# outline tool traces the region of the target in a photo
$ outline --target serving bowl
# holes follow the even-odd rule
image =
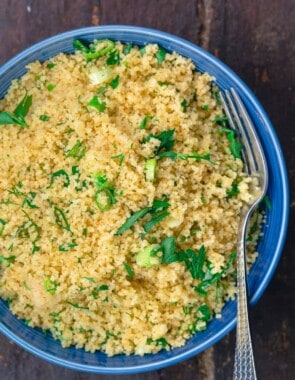
[[[80,39],[90,41],[106,38],[139,45],[150,43],[157,43],[170,52],[174,51],[192,60],[199,71],[205,71],[216,78],[216,82],[220,89],[234,87],[241,97],[253,121],[262,144],[269,168],[269,183],[268,194],[271,201],[271,208],[266,210],[266,222],[263,227],[263,237],[258,245],[259,256],[249,272],[249,284],[250,304],[255,304],[262,295],[271,279],[278,263],[283,246],[288,223],[288,203],[289,197],[287,175],[283,155],[277,138],[271,123],[261,105],[250,90],[239,78],[236,74],[214,56],[193,44],[173,35],[150,29],[127,26],[105,26],[86,28],[70,31],[45,40],[27,49],[12,59],[0,68],[0,99],[4,96],[13,79],[20,77],[26,72],[26,65],[31,62],[37,60],[43,61],[61,52],[68,53],[73,53],[73,39]],[[0,300],[0,331],[10,339],[28,351],[50,362],[74,369],[88,372],[110,374],[128,374],[149,371],[177,363],[199,353],[212,345],[226,335],[236,325],[236,301],[226,302],[221,318],[212,320],[206,330],[197,334],[187,341],[183,347],[148,355],[142,357],[134,355],[129,356],[121,355],[110,357],[101,352],[91,353],[73,347],[67,348],[62,348],[59,341],[55,341],[50,334],[46,335],[38,328],[30,328],[22,321],[13,316],[9,309],[7,302]]]

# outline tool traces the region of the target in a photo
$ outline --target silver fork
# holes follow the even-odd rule
[[[248,313],[248,299],[246,267],[246,257],[245,238],[249,219],[255,208],[265,195],[268,183],[268,173],[266,160],[257,134],[250,118],[239,96],[232,87],[230,90],[225,90],[224,94],[220,93],[225,112],[227,116],[231,128],[235,130],[242,145],[242,153],[247,173],[249,176],[257,179],[257,185],[252,185],[251,194],[253,198],[250,203],[244,204],[241,211],[239,228],[237,240],[237,325],[235,354],[234,371],[233,380],[257,380],[250,331]]]

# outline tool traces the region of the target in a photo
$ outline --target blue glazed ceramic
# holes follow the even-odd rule
[[[141,45],[149,43],[157,43],[169,51],[175,51],[182,55],[192,59],[199,71],[206,71],[216,78],[216,82],[221,89],[232,87],[236,88],[246,106],[260,136],[268,163],[270,180],[268,193],[272,204],[271,210],[267,210],[267,222],[264,228],[264,236],[259,245],[260,254],[249,275],[250,302],[254,305],[262,295],[271,279],[278,263],[283,246],[287,228],[289,203],[288,184],[284,160],[280,145],[271,123],[260,103],[246,85],[240,80],[238,76],[219,60],[207,52],[193,44],[175,36],[158,31],[139,27],[121,26],[104,26],[80,29],[64,33],[45,40],[27,49],[12,59],[0,68],[0,99],[4,96],[12,80],[24,74],[28,63],[37,60],[43,61],[61,52],[68,53],[73,52],[73,39],[79,38],[90,41],[97,39],[107,38],[133,44]],[[228,302],[224,308],[222,318],[213,320],[209,325],[207,330],[196,335],[190,339],[184,347],[174,349],[168,352],[164,351],[143,357],[122,355],[113,357],[108,357],[102,353],[92,354],[81,349],[69,348],[62,348],[59,342],[54,340],[50,335],[45,336],[40,330],[29,327],[12,315],[6,302],[0,300],[0,331],[20,346],[39,357],[49,361],[72,369],[95,373],[112,374],[128,374],[149,371],[168,366],[189,358],[211,346],[226,335],[236,325],[236,302]]]

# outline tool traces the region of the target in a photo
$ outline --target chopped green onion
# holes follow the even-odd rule
[[[88,70],[87,73],[87,75],[90,81],[93,85],[97,85],[100,84],[110,81],[112,77],[112,70],[106,67],[99,68],[95,66],[91,66]]]
[[[97,191],[95,194],[95,199],[94,197],[97,207],[102,211],[108,211],[110,208],[112,204],[112,195],[109,189],[103,189],[101,190],[97,190]]]
[[[136,258],[136,263],[138,266],[145,267],[149,267],[157,265],[159,265],[161,261],[161,259],[153,254],[159,250],[159,245],[158,245],[153,244],[146,247],[141,251],[137,253]]]
[[[68,301],[66,301],[67,303],[75,308],[88,310],[90,308],[86,307],[80,306],[78,304]]]
[[[85,277],[87,276],[83,277],[83,279],[85,279],[89,281],[90,282],[95,283],[95,281],[93,277]]]
[[[61,228],[66,230],[72,233],[69,223],[64,213],[61,209],[56,206],[54,206],[54,213],[56,220],[57,225]]]
[[[102,112],[106,109],[106,102],[102,101],[98,96],[94,96],[87,104],[87,107],[91,107],[96,109],[97,111]]]
[[[37,208],[39,207],[35,205],[34,206],[33,202],[37,194],[34,192],[29,192],[25,197],[22,204],[22,208],[23,208],[27,205],[28,207],[32,209]]]
[[[73,45],[74,49],[82,52],[83,53],[88,53],[90,49],[89,48],[87,45],[80,40],[77,40],[77,39],[73,41]]]
[[[63,177],[64,179],[64,187],[68,187],[70,183],[70,179],[69,176],[65,170],[61,169],[52,174],[51,177],[50,183],[49,187],[51,187],[54,182],[54,180],[58,177]]]
[[[144,56],[146,53],[146,46],[144,46],[140,48],[139,51],[141,56]]]
[[[151,207],[147,207],[138,211],[131,215],[121,227],[116,231],[115,235],[120,235],[122,234],[127,230],[136,222],[140,219],[144,217],[151,209]]]
[[[154,180],[156,176],[157,160],[154,158],[147,160],[144,168],[146,180],[149,181],[154,181]]]
[[[87,51],[83,51],[84,55],[87,60],[90,60],[104,56],[113,50],[115,46],[114,42],[108,39],[103,39],[105,40],[99,40],[90,45],[90,49]]]

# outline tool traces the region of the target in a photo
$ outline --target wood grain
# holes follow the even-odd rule
[[[91,25],[120,24],[137,25],[159,29],[185,38],[212,52],[230,66],[251,88],[261,101],[274,124],[285,154],[289,172],[292,195],[291,204],[291,214],[288,238],[279,266],[271,283],[258,305],[251,309],[253,340],[259,378],[273,380],[290,380],[295,378],[295,333],[294,329],[295,313],[295,272],[294,263],[295,237],[295,151],[294,147],[295,137],[294,129],[295,111],[295,30],[294,26],[295,14],[295,0],[267,1],[244,0],[239,2],[235,0],[188,0],[184,2],[179,0],[89,0],[78,1],[66,0],[0,0],[0,64],[30,45],[52,35],[68,30]],[[134,380],[194,380],[198,379],[211,380],[231,379],[232,375],[235,334],[231,333],[216,345],[197,356],[172,367],[153,372],[129,376],[109,376],[85,374],[58,367],[43,361],[19,348],[4,337],[0,336],[0,380],[70,379],[75,380],[105,380],[109,379]]]

